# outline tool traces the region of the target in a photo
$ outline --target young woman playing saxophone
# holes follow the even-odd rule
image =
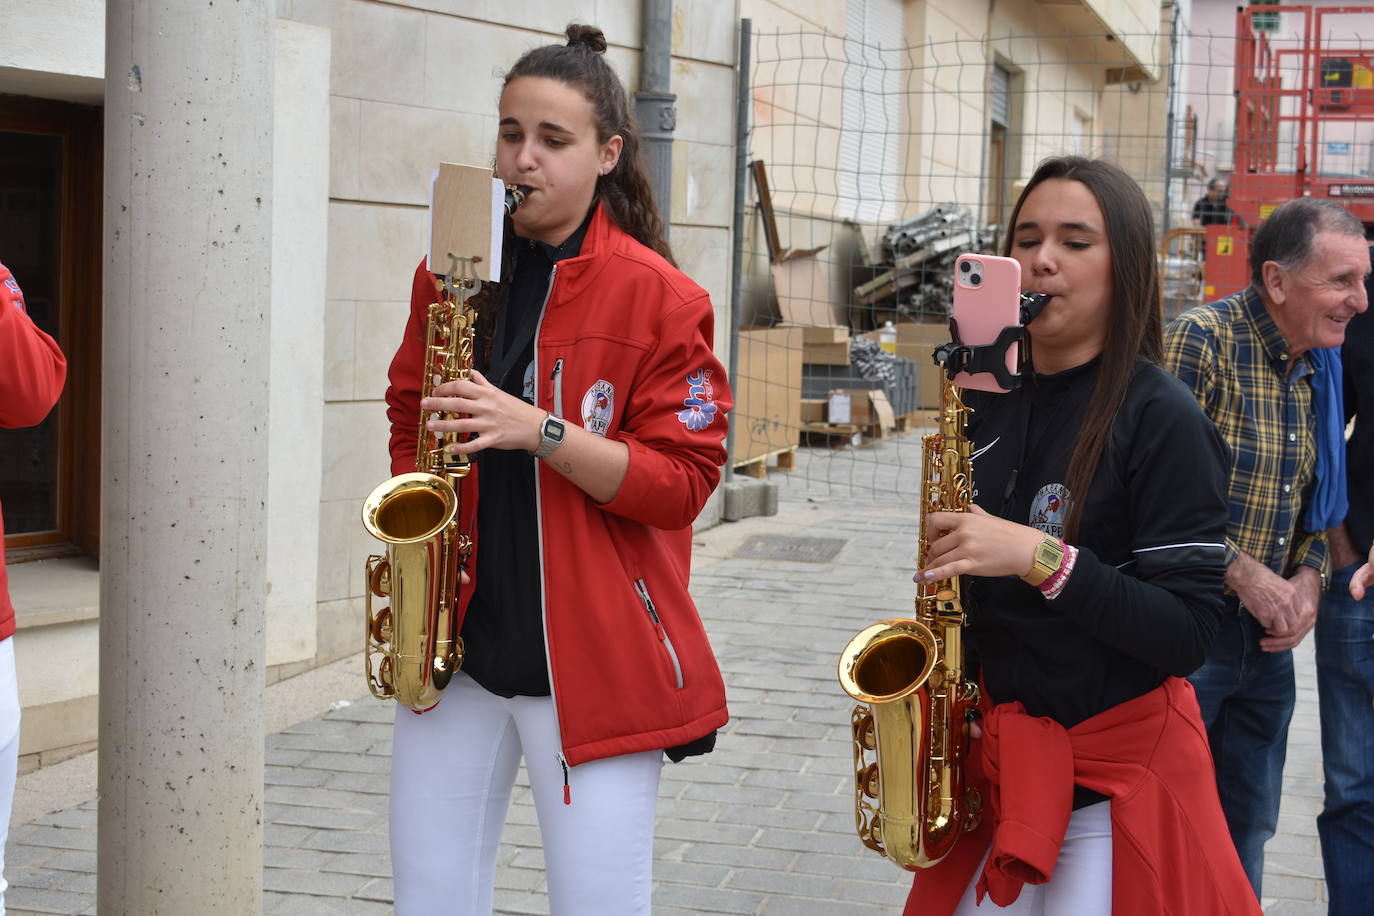
[[[477,456],[465,489],[463,530],[475,533],[473,581],[459,590],[459,613],[466,660],[436,706],[418,715],[398,706],[394,729],[391,836],[397,914],[490,914],[498,843],[518,766],[524,758],[539,818],[551,911],[560,914],[649,914],[655,798],[663,759],[708,752],[727,718],[723,681],[688,590],[692,523],[717,483],[731,399],[724,371],[712,352],[713,310],[706,293],[673,265],[642,165],[625,90],[604,59],[605,39],[593,26],[569,26],[567,45],[539,47],[522,56],[506,76],[499,103],[496,177],[529,190],[513,217],[503,282],[477,294],[477,367],[469,380],[443,383],[422,406],[461,418],[430,421],[431,430],[465,434],[455,450]],[[426,307],[435,299],[433,279],[422,264],[415,277],[410,326],[392,365],[388,395],[393,473],[414,468]]]
[[[1161,324],[1151,208],[1127,173],[1106,161],[1069,157],[1042,162],[1012,212],[1007,254],[1021,262],[1023,288],[1052,297],[1028,327],[1033,371],[1019,390],[1002,395],[968,391],[976,505],[970,512],[930,514],[926,578],[965,577],[970,675],[982,680],[984,717],[969,755],[969,777],[984,786],[984,824],[962,838],[946,861],[917,875],[906,912],[928,914],[995,912],[1095,916],[1168,912],[1256,914],[1260,911],[1227,833],[1196,699],[1185,676],[1202,663],[1221,620],[1229,463],[1226,448],[1186,387],[1161,368]]]

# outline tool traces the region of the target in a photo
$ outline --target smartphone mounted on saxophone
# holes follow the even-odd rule
[[[1025,326],[1030,323],[1049,300],[1049,296],[1021,292],[1020,263],[1013,258],[967,253],[956,258],[954,273],[954,291],[950,322],[951,342],[936,349],[935,359],[959,387],[994,392],[1006,392],[1019,388],[1028,350]]]

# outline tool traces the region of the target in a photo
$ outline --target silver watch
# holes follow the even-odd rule
[[[563,420],[548,413],[540,425],[540,433],[541,439],[538,447],[532,454],[535,459],[542,459],[547,457],[563,443],[565,431],[565,424]]]

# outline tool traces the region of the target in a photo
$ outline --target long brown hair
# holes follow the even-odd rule
[[[1135,181],[1117,165],[1106,160],[1067,155],[1042,161],[1017,201],[1010,218],[1004,253],[1010,256],[1020,210],[1028,195],[1042,182],[1054,179],[1073,180],[1085,186],[1094,196],[1102,213],[1111,254],[1111,311],[1096,384],[1083,419],[1068,466],[1065,483],[1071,497],[1064,535],[1069,540],[1076,538],[1088,492],[1133,373],[1136,357],[1143,357],[1157,364],[1162,360],[1162,323],[1153,220],[1149,202]]]
[[[572,23],[566,28],[567,44],[536,47],[521,56],[503,78],[503,89],[519,77],[547,77],[581,90],[591,104],[596,122],[598,143],[604,143],[617,134],[622,138],[621,154],[614,170],[597,178],[596,195],[613,222],[623,231],[676,266],[671,249],[663,233],[664,224],[655,203],[641,154],[639,133],[630,108],[626,90],[604,57],[607,46],[603,31],[593,26]],[[505,306],[514,259],[511,255],[509,223],[500,285],[485,284],[472,302],[478,313],[475,331],[482,365],[489,366],[497,316]]]
[[[603,32],[594,26],[573,23],[566,28],[566,45],[547,45],[530,50],[520,57],[504,78],[503,88],[519,77],[542,77],[556,80],[581,90],[592,107],[597,125],[597,141],[603,144],[616,135],[622,138],[622,150],[615,168],[597,179],[597,194],[614,222],[625,232],[675,265],[671,250],[663,234],[663,222],[656,205],[641,155],[639,131],[632,114],[625,88],[604,57],[607,45]]]

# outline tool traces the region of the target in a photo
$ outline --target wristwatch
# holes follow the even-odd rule
[[[1029,573],[1021,577],[1024,581],[1033,586],[1038,586],[1051,576],[1058,572],[1063,565],[1065,554],[1063,542],[1047,534],[1037,546],[1034,554],[1033,565]]]
[[[563,443],[565,432],[565,424],[563,420],[548,413],[540,425],[541,442],[535,451],[531,453],[535,459],[542,459],[547,457]]]

